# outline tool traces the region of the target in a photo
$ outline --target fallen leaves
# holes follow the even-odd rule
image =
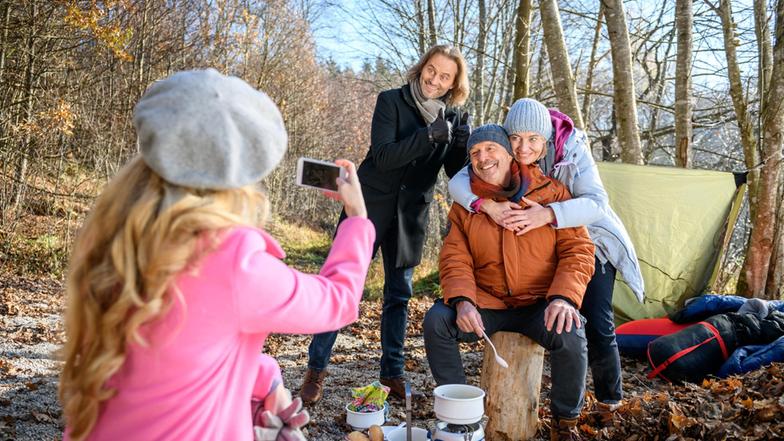
[[[743,376],[724,379],[709,378],[699,385],[691,384],[675,385],[657,380],[645,380],[643,375],[631,375],[635,382],[624,381],[624,392],[627,398],[617,412],[611,427],[602,428],[597,417],[589,410],[596,400],[590,392],[586,396],[587,410],[581,415],[579,429],[585,436],[595,439],[654,440],[686,439],[701,440],[719,440],[734,439],[755,440],[784,439],[784,398],[781,394],[775,395],[770,393],[781,390],[784,380],[783,364],[774,364]],[[633,360],[623,359],[625,379],[630,379],[629,371],[642,373],[647,367],[643,363]]]
[[[587,388],[586,404],[577,427],[585,438],[603,440],[645,441],[650,440],[763,440],[784,439],[784,364],[775,364],[743,376],[724,379],[709,378],[700,384],[673,385],[657,379],[647,380],[648,365],[643,361],[623,358],[622,362],[625,400],[608,426],[604,426],[593,408],[596,400],[591,379]],[[336,345],[327,384],[328,397],[311,411],[312,421],[306,428],[312,441],[340,439],[352,430],[345,423],[345,399],[335,399],[337,395],[378,377],[378,359],[380,355],[380,301],[366,301],[361,303],[359,320],[342,331],[342,343]],[[62,285],[53,280],[16,277],[1,277],[0,284],[0,338],[23,346],[61,342],[62,330],[57,320],[46,319],[60,315],[62,300]],[[61,431],[60,410],[56,405],[56,375],[34,376],[22,367],[22,354],[0,360],[0,377],[14,382],[14,390],[0,399],[0,432],[0,439],[17,438],[22,427],[48,426]],[[434,422],[431,391],[434,383],[430,374],[422,339],[422,321],[433,302],[431,298],[415,298],[410,301],[405,367],[415,387],[428,395],[426,402],[414,409],[414,423],[424,428]],[[296,393],[307,360],[308,336],[274,335],[267,339],[265,351],[283,361],[288,357],[287,385]],[[460,344],[468,382],[476,384],[481,370],[483,343]],[[549,399],[551,381],[548,358],[543,374],[540,412],[541,427],[537,439],[549,439],[550,412]],[[401,402],[392,402],[391,423],[395,424],[404,418]],[[34,402],[23,410],[18,407],[20,397]]]
[[[731,377],[732,378],[721,380],[707,379],[703,380],[702,387],[710,389],[712,393],[719,395],[730,394],[742,387],[743,383],[737,378]]]

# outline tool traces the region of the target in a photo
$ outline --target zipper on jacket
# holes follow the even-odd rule
[[[540,185],[540,186],[533,188],[531,188],[527,189],[525,195],[526,197],[532,193],[532,192],[543,189],[547,187],[551,184],[551,181],[547,180]],[[548,179],[552,179],[554,178],[550,178]]]

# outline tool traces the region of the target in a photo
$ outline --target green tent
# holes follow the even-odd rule
[[[609,197],[611,206],[622,220],[634,243],[645,283],[645,302],[641,305],[622,279],[617,279],[614,294],[614,308],[617,322],[662,316],[682,306],[684,300],[703,293],[717,268],[717,258],[737,218],[744,185],[737,190],[733,173],[651,166],[640,166],[611,163],[598,163],[599,171]]]

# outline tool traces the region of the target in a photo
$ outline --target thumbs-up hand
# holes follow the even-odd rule
[[[471,127],[470,123],[471,119],[469,112],[464,112],[459,120],[458,124],[453,130],[453,134],[454,142],[452,147],[461,149],[465,150],[469,136],[470,138],[471,131]]]
[[[436,143],[447,143],[451,142],[452,134],[450,124],[444,119],[444,110],[440,108],[438,116],[428,127],[428,132],[430,141]]]

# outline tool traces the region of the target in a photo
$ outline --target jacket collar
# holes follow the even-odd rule
[[[416,107],[409,83],[407,84],[406,84],[401,87],[401,91],[403,96],[404,101],[410,106],[412,107]]]
[[[528,181],[528,183],[525,195],[527,196],[531,193],[550,184],[550,180],[546,177],[536,162],[531,164],[527,165],[520,164],[521,170],[524,180]]]

